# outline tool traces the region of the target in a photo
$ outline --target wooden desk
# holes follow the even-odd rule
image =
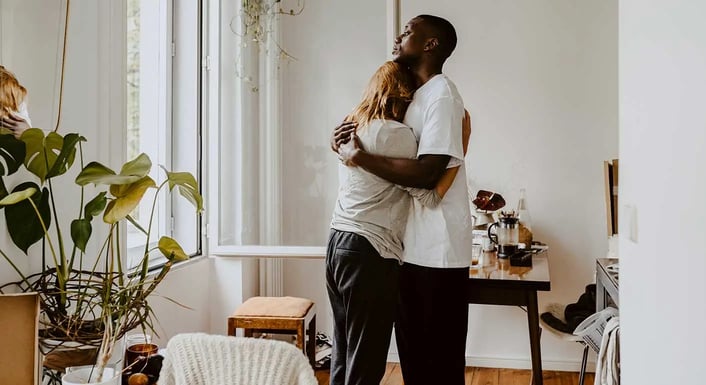
[[[609,306],[613,306],[617,308],[619,305],[619,282],[618,273],[610,272],[607,268],[607,266],[618,262],[618,259],[598,258],[596,262],[596,310],[597,312],[602,310]]]
[[[533,376],[532,384],[537,385],[543,385],[540,339],[539,313],[537,299],[537,291],[550,291],[550,278],[547,252],[543,252],[533,257],[533,267],[512,267],[507,259],[498,259],[494,253],[486,252],[483,256],[483,267],[479,269],[471,269],[467,293],[468,302],[474,304],[521,306],[527,306],[527,313]]]

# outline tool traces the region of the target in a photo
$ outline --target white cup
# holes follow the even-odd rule
[[[119,385],[120,381],[120,376],[115,374],[115,369],[106,367],[104,370],[102,380],[101,382],[95,382],[97,375],[97,368],[90,366],[80,367],[66,373],[62,378],[62,385],[83,385],[87,384],[96,385]]]

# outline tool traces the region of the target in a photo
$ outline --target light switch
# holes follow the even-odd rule
[[[637,208],[632,205],[628,204],[624,206],[624,215],[626,226],[626,232],[628,236],[628,239],[634,243],[638,243],[638,233],[637,212]]]

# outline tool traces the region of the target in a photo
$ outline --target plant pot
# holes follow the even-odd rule
[[[62,377],[62,385],[83,385],[87,384],[94,385],[120,385],[120,376],[116,374],[114,368],[104,368],[103,379],[101,382],[95,382],[95,377],[97,376],[97,372],[95,368],[91,366],[86,367],[82,367],[74,370],[66,374]]]

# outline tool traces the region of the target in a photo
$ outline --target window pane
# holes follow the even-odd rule
[[[167,54],[171,39],[167,38],[168,15],[167,2],[148,0],[128,0],[127,8],[127,160],[133,159],[141,153],[147,154],[152,161],[153,167],[150,175],[157,183],[164,178],[158,164],[169,167],[168,156],[170,136],[167,127],[169,121],[167,97],[169,91],[168,74],[168,58]],[[160,236],[168,234],[169,206],[164,194],[160,194],[155,210],[151,229],[149,229],[152,206],[156,190],[150,189],[132,214],[142,228],[150,231],[150,243],[156,243]],[[128,265],[133,266],[140,261],[147,237],[132,224],[128,224],[128,237],[127,242],[129,258]]]
[[[127,10],[127,67],[128,159],[132,159],[140,153],[145,153],[151,158],[153,166],[151,176],[159,185],[166,177],[160,165],[172,171],[189,172],[198,179],[200,175],[200,127],[199,120],[200,100],[199,63],[201,58],[199,24],[201,14],[198,2],[184,0],[166,1],[144,0],[129,0]],[[157,200],[150,236],[150,244],[155,245],[161,235],[171,236],[179,242],[187,254],[193,255],[201,251],[199,218],[193,206],[174,190],[170,197],[164,187]],[[132,266],[140,261],[147,237],[133,225],[128,225],[128,248]],[[151,189],[133,215],[143,229],[148,229],[155,189]]]
[[[187,0],[178,0],[173,2],[173,28],[174,54],[172,58],[172,139],[170,151],[172,170],[182,172],[189,172],[200,181],[200,160],[201,140],[200,117],[201,90],[200,75],[201,71],[200,62],[202,55],[200,51],[200,16],[199,1]],[[172,235],[188,254],[192,255],[201,251],[200,221],[194,207],[175,190],[171,200],[174,223]]]

